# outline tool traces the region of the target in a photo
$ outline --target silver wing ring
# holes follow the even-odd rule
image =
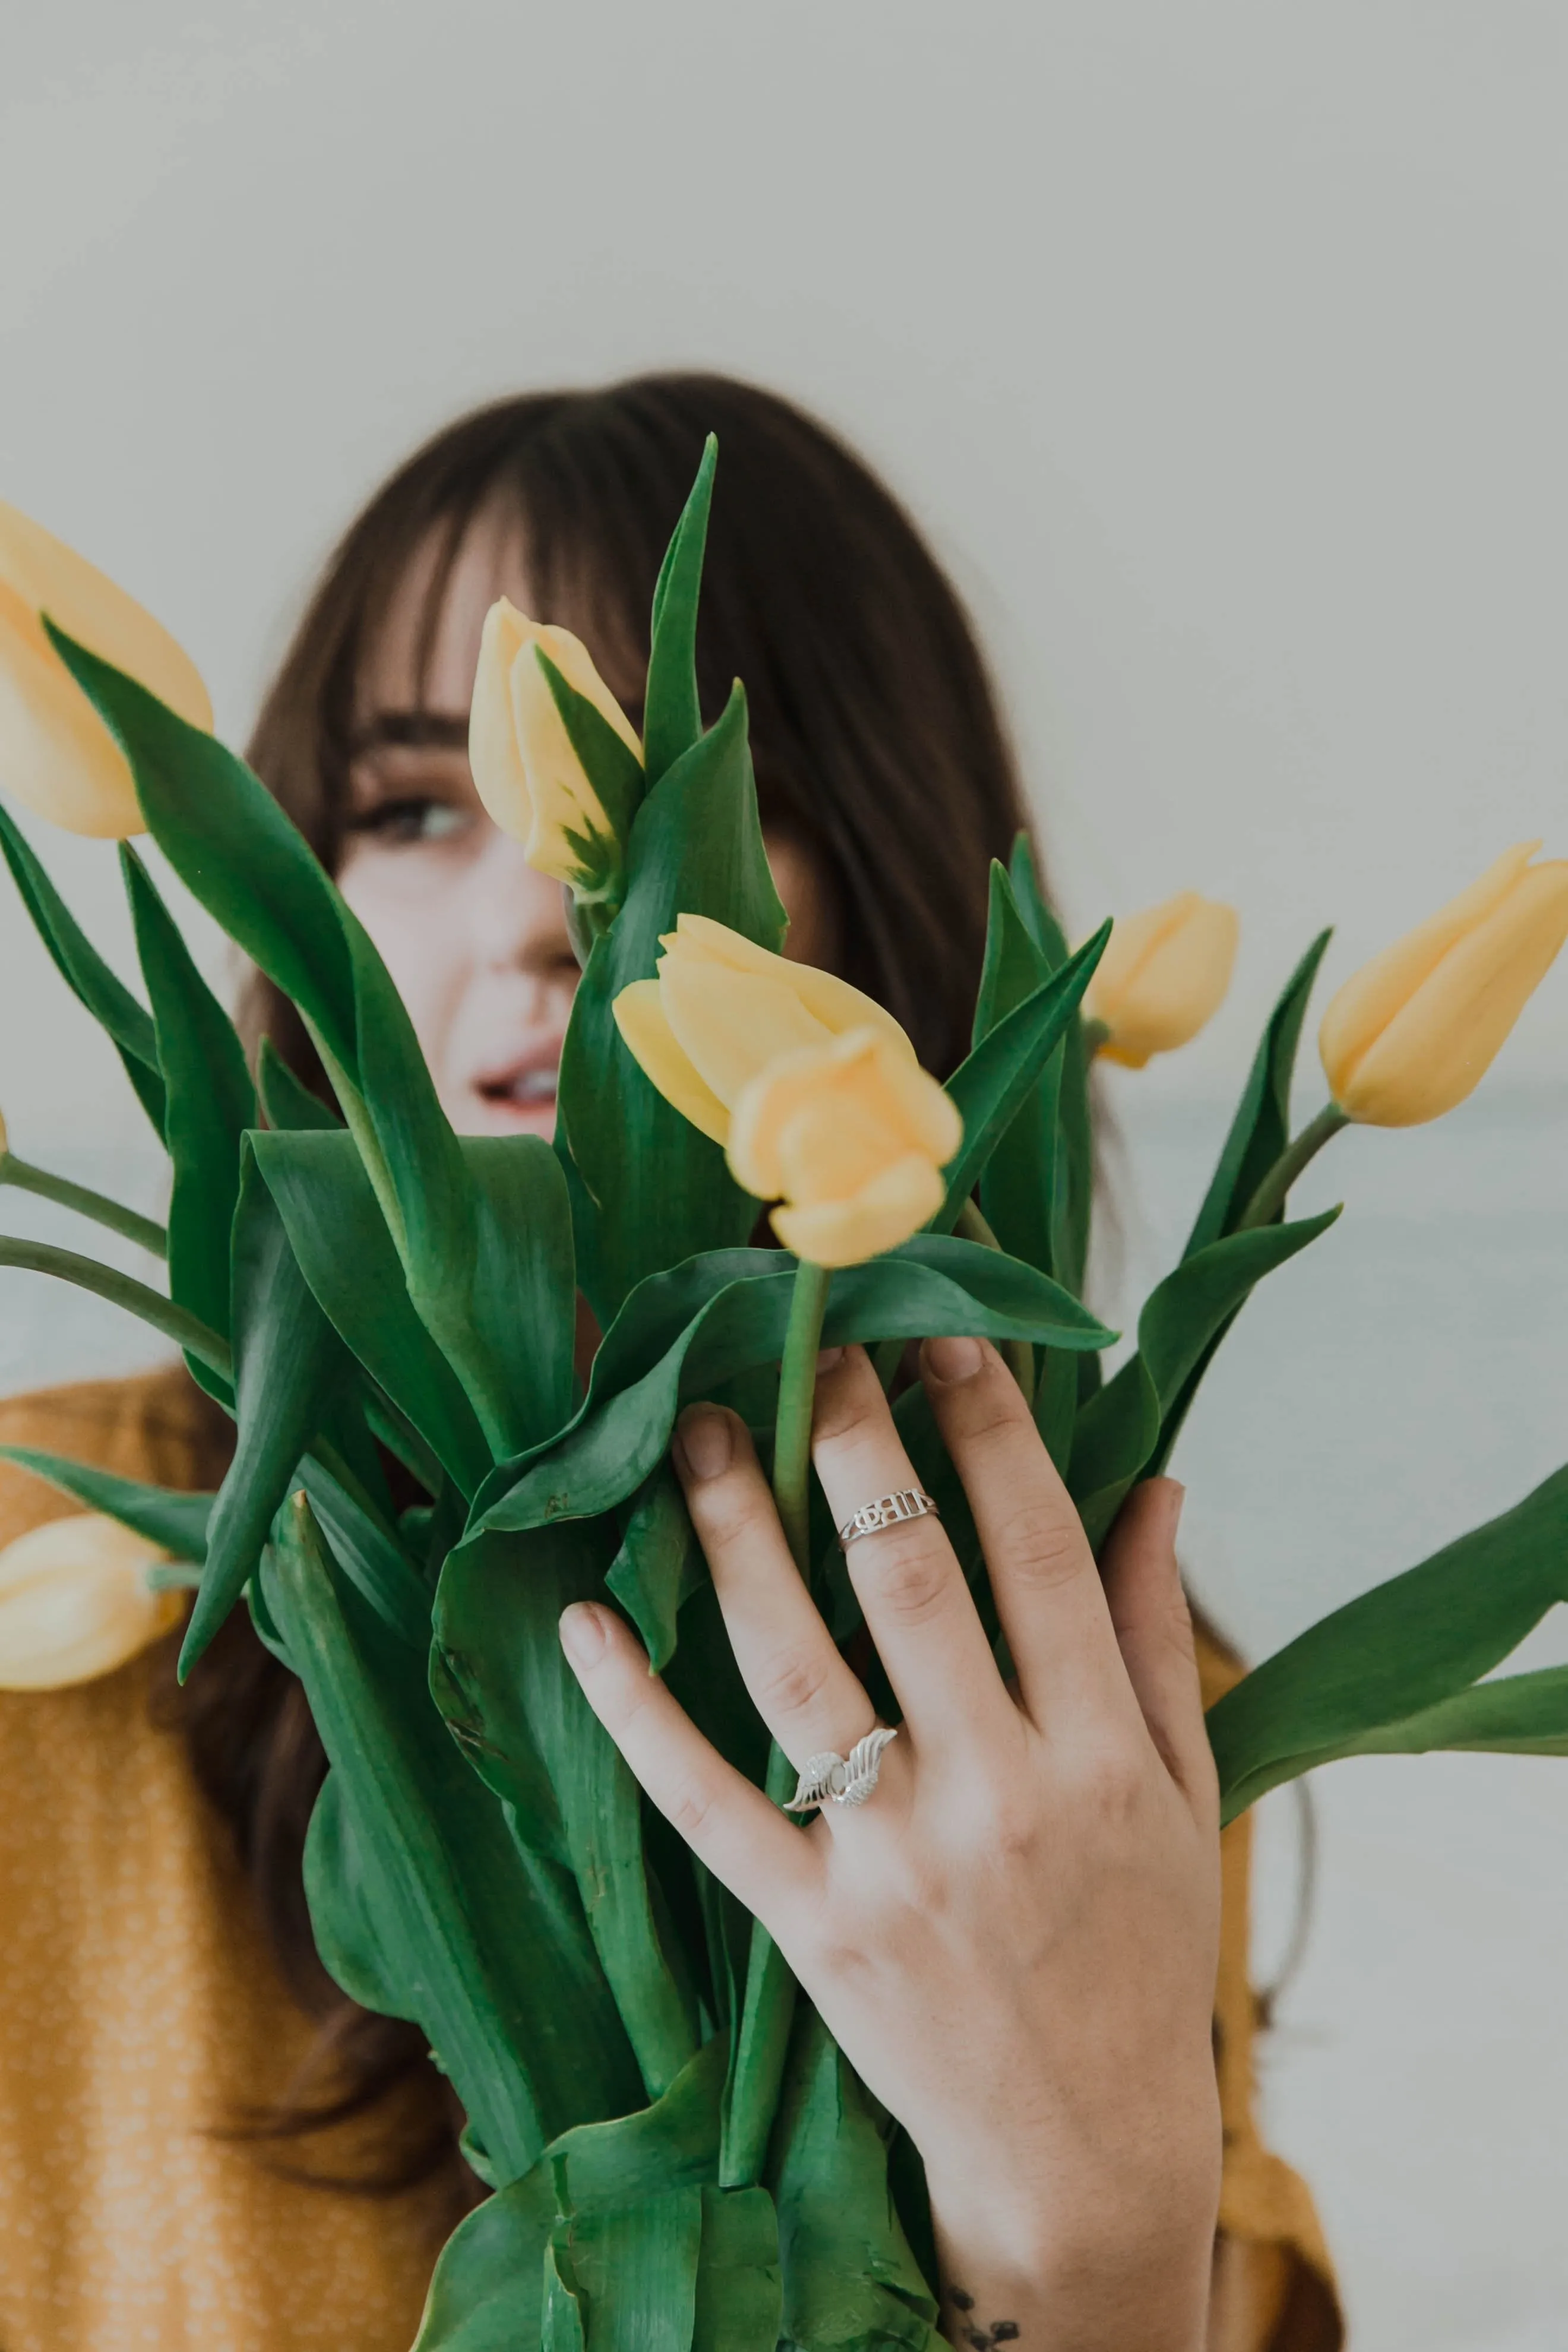
[[[847,1759],[830,1750],[808,1757],[799,1775],[797,1789],[784,1809],[804,1812],[827,1805],[859,1806],[867,1801],[877,1787],[882,1752],[897,1736],[897,1729],[878,1727],[853,1746]]]

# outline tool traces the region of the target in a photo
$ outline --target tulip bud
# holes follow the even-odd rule
[[[181,1616],[184,1601],[178,1591],[150,1589],[146,1572],[168,1555],[118,1521],[98,1514],[79,1514],[45,1523],[0,1549],[0,1688],[23,1691],[55,1688],[90,1680],[116,1670],[169,1629]]]
[[[146,612],[102,573],[17,510],[0,502],[0,783],[36,814],[68,830],[97,837],[121,838],[146,830],[128,762],[97,711],[65,667],[43,628],[43,615],[97,656],[133,677],[189,723],[210,731],[214,717],[203,682],[183,650]]]
[[[1568,935],[1568,860],[1531,864],[1539,841],[1510,848],[1472,886],[1352,975],[1331,1002],[1321,1023],[1320,1053],[1334,1103],[1354,1122],[1394,1127],[1420,1124],[1440,1117],[1468,1097],[1492,1062]]]
[[[941,1170],[960,1148],[963,1123],[949,1096],[920,1067],[908,1034],[883,1007],[835,975],[772,953],[710,919],[684,913],[663,941],[657,979],[633,983],[616,998],[614,1011],[623,1039],[650,1081],[689,1121],[727,1149],[735,1181],[762,1199],[784,1201],[772,1221],[786,1247],[823,1266],[851,1264],[895,1245],[927,1223],[944,1197]]]
[[[1142,1067],[1153,1055],[1181,1047],[1195,1036],[1217,1010],[1229,987],[1239,929],[1236,910],[1187,891],[1132,917],[1119,919],[1084,997],[1084,1016],[1106,1031],[1098,1049],[1109,1058],[1131,1067]]]
[[[574,746],[540,656],[544,655],[570,687],[595,707],[641,763],[642,752],[637,736],[579,639],[564,628],[532,622],[503,598],[491,606],[485,621],[470,712],[469,755],[476,790],[497,827],[522,842],[530,865],[568,886],[580,899],[594,900],[609,895],[623,856],[614,828]]]
[[[941,1206],[946,1191],[942,1168],[959,1151],[963,1132],[961,1114],[942,1088],[880,1030],[868,1027],[782,1055],[745,1086],[734,1108],[727,1160],[738,1183],[763,1200],[782,1200],[771,1221],[781,1242],[799,1257],[826,1268],[853,1265],[893,1247],[923,1227]]]

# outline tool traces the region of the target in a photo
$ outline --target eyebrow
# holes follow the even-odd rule
[[[350,744],[350,756],[356,759],[383,747],[467,750],[469,726],[468,715],[410,709],[379,710],[356,731]]]

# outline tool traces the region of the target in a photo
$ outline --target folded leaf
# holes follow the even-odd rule
[[[1189,1257],[1235,1228],[1262,1178],[1279,1158],[1290,1139],[1290,1097],[1296,1054],[1311,988],[1332,931],[1325,929],[1313,942],[1290,976],[1265,1029],[1212,1181],[1183,1255]]]

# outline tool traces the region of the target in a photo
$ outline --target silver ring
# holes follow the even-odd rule
[[[809,1757],[799,1773],[796,1792],[786,1803],[785,1809],[805,1812],[830,1804],[857,1807],[866,1802],[877,1787],[882,1752],[897,1736],[897,1729],[878,1727],[855,1745],[847,1759],[829,1750]]]
[[[837,1531],[840,1549],[847,1551],[851,1544],[861,1538],[928,1515],[940,1516],[938,1506],[930,1495],[918,1488],[883,1496],[858,1508]]]

